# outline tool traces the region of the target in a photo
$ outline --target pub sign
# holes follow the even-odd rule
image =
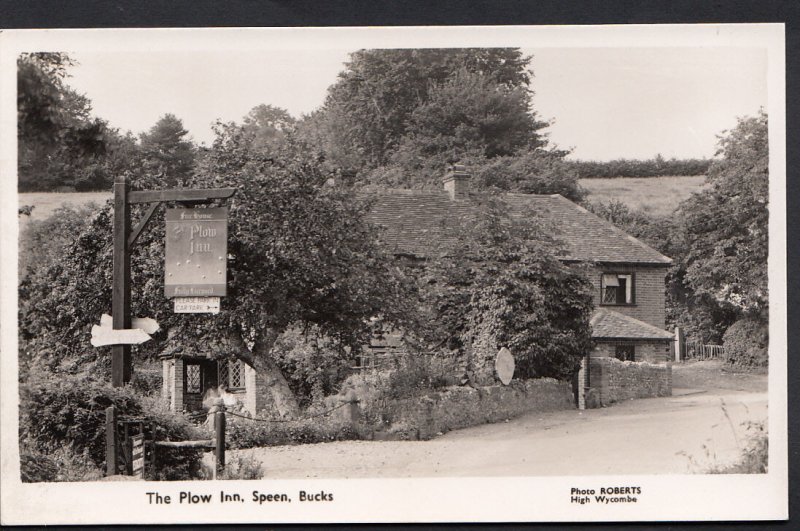
[[[215,208],[179,208],[166,210],[165,275],[165,294],[166,298],[183,297],[217,297],[226,295],[227,231],[228,210],[226,206]]]

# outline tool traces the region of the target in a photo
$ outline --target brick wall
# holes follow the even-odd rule
[[[671,340],[656,342],[633,342],[635,349],[635,362],[647,362],[655,364],[664,363],[671,361]],[[597,342],[590,355],[592,358],[607,357],[614,358],[616,353],[616,342]],[[620,344],[624,343],[629,344],[620,340]]]
[[[589,273],[589,277],[594,287],[594,302],[597,307],[602,306],[618,312],[635,318],[663,329],[665,328],[665,279],[667,268],[657,267],[643,267],[616,265],[610,265],[606,267],[597,267]],[[604,272],[609,273],[634,273],[634,304],[629,306],[623,305],[601,305],[601,277]]]
[[[528,412],[575,409],[575,402],[571,384],[547,378],[512,382],[509,386],[498,385],[478,388],[466,387],[452,387],[442,391],[429,393],[422,397],[392,401],[389,405],[389,415],[388,438],[411,438],[428,439],[439,433],[485,423],[500,422]]]
[[[586,402],[586,408],[607,406],[615,402],[636,398],[643,398],[667,396],[672,396],[672,370],[671,363],[653,364],[646,362],[622,362],[612,357],[590,358],[589,369],[589,381],[590,389],[587,393]]]
[[[171,409],[174,411],[183,411],[184,407],[183,377],[184,369],[184,362],[181,358],[176,358],[170,372],[171,376],[170,380],[172,383],[171,404]]]

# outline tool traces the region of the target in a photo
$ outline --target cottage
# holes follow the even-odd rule
[[[541,195],[509,193],[504,196],[513,216],[537,216],[551,227],[555,235],[565,243],[564,254],[559,258],[565,262],[591,264],[595,311],[591,320],[595,348],[586,354],[575,383],[576,402],[579,407],[602,405],[624,398],[671,394],[671,347],[673,335],[665,330],[665,276],[672,262],[665,256],[578,205],[559,195]],[[395,255],[412,259],[423,259],[436,249],[454,242],[456,231],[451,230],[473,211],[474,203],[470,202],[469,175],[460,165],[448,170],[441,191],[404,190],[382,190],[377,193],[368,221],[384,227],[383,239]],[[175,410],[196,409],[205,389],[221,383],[235,393],[240,393],[244,408],[255,413],[260,403],[259,396],[265,393],[251,367],[239,361],[213,361],[204,356],[193,357],[173,354],[164,355],[164,391]],[[624,377],[625,369],[635,363],[638,377]]]

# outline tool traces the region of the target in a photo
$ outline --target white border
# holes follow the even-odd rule
[[[2,444],[0,510],[3,524],[167,523],[282,522],[428,522],[697,520],[786,519],[788,515],[786,355],[785,77],[784,32],[783,24],[748,24],[744,25],[641,25],[637,26],[463,27],[93,30],[34,30],[4,31],[0,36],[0,217],[2,258],[0,262],[0,349],[3,358],[0,373]],[[16,279],[18,229],[16,211],[16,56],[23,51],[154,51],[327,49],[334,47],[343,49],[404,47],[516,46],[525,48],[576,47],[685,47],[712,46],[765,48],[768,53],[770,164],[770,346],[769,403],[770,471],[767,475],[585,476],[510,478],[307,480],[265,480],[254,482],[227,482],[23,484],[19,481],[17,400]],[[175,506],[147,505],[145,492],[154,490],[175,495],[182,490],[216,494],[222,488],[234,492],[320,490],[336,492],[336,502],[325,504]],[[643,493],[636,505],[570,505],[568,491],[575,485],[591,487],[639,484]]]

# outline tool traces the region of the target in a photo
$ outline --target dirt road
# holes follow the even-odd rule
[[[448,433],[431,441],[351,441],[242,450],[242,454],[256,456],[263,464],[264,478],[306,478],[500,476],[700,473],[710,466],[735,461],[748,436],[744,423],[751,421],[765,421],[767,416],[767,393],[761,391],[676,389],[673,397],[633,400],[607,408],[583,411],[573,410],[541,414],[529,414],[504,423],[478,426]]]

